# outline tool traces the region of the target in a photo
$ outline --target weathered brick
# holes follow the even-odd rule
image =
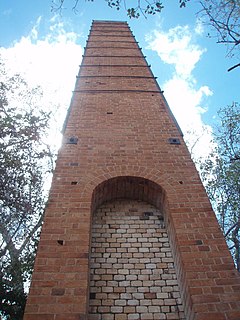
[[[112,314],[102,314],[104,315],[100,315],[101,319],[102,320],[114,320],[114,315]]]
[[[121,299],[131,299],[132,298],[132,294],[128,293],[122,293],[121,295]]]
[[[133,293],[132,295],[134,299],[138,299],[139,300],[144,299],[144,294],[142,293]]]
[[[140,277],[141,276],[133,275],[127,275],[126,278],[126,280],[130,280],[130,281],[139,279]]]
[[[116,306],[125,306],[127,304],[126,300],[115,300],[115,302],[114,302]]]
[[[141,314],[143,313],[147,313],[148,311],[148,307],[144,306],[137,306],[136,309],[137,312]]]
[[[136,311],[136,307],[134,306],[126,306],[128,307],[124,307],[124,313],[128,314],[131,313],[135,313]]]
[[[123,311],[123,307],[119,306],[115,306],[111,307],[111,312],[114,313],[122,313]]]
[[[131,300],[127,300],[127,304],[131,306],[132,305],[137,306],[135,305],[139,305],[139,300],[135,299]]]
[[[134,314],[128,314],[128,318],[126,319],[131,320],[139,320],[140,318],[140,314],[136,313]]]
[[[126,279],[128,280],[132,280],[130,279],[125,277],[127,276],[123,275],[114,275],[114,280],[122,281]],[[129,277],[128,274],[127,277]]]
[[[148,299],[142,299],[144,300],[140,300],[140,305],[143,306],[148,306],[152,305],[152,300]]]
[[[149,312],[147,313],[142,313],[141,315],[141,319],[144,320],[149,320],[153,319],[153,314]]]
[[[160,313],[160,307],[158,306],[149,306],[148,310],[150,311],[148,312],[156,313]]]
[[[117,314],[115,317],[115,320],[127,320],[127,315],[125,314],[119,314],[121,315]]]

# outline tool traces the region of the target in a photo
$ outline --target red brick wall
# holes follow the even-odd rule
[[[127,198],[147,201],[164,211],[171,246],[180,290],[187,319],[203,320],[240,319],[240,278],[234,267],[232,260],[210,204],[180,132],[156,83],[151,77],[151,72],[126,23],[110,22],[94,22],[90,34],[66,123],[62,148],[59,153],[37,255],[31,288],[25,314],[25,320],[70,320],[88,319],[89,281],[89,260],[91,237],[91,212],[107,200],[118,198],[118,194],[124,194]],[[178,145],[169,143],[169,138],[177,138],[182,143]],[[68,144],[70,136],[78,139],[77,144]]]

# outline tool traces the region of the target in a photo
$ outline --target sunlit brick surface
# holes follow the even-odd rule
[[[103,204],[94,215],[92,233],[90,299],[90,320],[143,319],[184,319],[179,290],[170,246],[162,214],[153,206],[141,201],[120,200]]]

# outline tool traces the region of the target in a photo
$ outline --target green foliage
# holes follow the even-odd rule
[[[216,148],[208,158],[208,159],[201,163],[200,172],[208,194],[217,215],[220,224],[238,270],[240,271],[240,186],[240,108],[238,103],[233,103],[232,105],[220,110],[219,114],[221,122],[217,128],[215,135]]]
[[[150,1],[146,0],[141,0],[131,1],[130,3],[126,0],[105,0],[105,1],[110,8],[114,8],[117,10],[124,10],[129,18],[135,18],[151,16],[160,13],[164,7],[161,1],[155,0]],[[55,11],[61,11],[64,7],[65,0],[61,0],[55,1],[57,0],[53,1],[52,2],[52,10]],[[78,3],[79,5],[79,0],[72,0],[72,7],[73,11],[77,11]],[[179,0],[179,4],[180,8],[185,7],[187,2],[190,0]],[[95,0],[88,0],[89,2],[93,2]]]
[[[33,268],[34,258],[46,200],[46,189],[44,182],[52,169],[51,164],[52,154],[48,145],[43,141],[48,129],[48,124],[51,113],[42,111],[41,102],[42,91],[38,88],[30,88],[24,80],[18,75],[8,77],[1,61],[0,66],[0,172],[0,313],[8,319],[22,319],[23,312],[26,300],[26,287],[29,282]]]

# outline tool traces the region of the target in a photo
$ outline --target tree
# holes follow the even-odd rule
[[[47,196],[47,189],[44,182],[52,168],[52,153],[48,145],[43,141],[48,128],[48,124],[51,113],[43,111],[40,104],[42,92],[39,88],[30,88],[20,75],[8,76],[2,61],[0,63],[0,169],[0,314],[7,319],[22,319],[24,309],[26,301],[26,289],[31,275],[39,232],[42,223],[45,203]]]
[[[132,2],[130,6],[129,7],[127,0],[105,0],[106,4],[111,8],[116,8],[114,9],[118,10],[122,9],[125,10],[128,17],[131,18],[138,18],[141,16],[147,17],[149,15],[154,15],[160,13],[164,7],[163,6],[162,2],[161,2],[157,0],[135,0],[135,4],[136,5],[132,6]],[[52,3],[52,10],[55,11],[61,11],[64,7],[65,0],[53,0]],[[76,13],[78,5],[80,1],[78,0],[72,0],[72,8]],[[185,7],[188,0],[179,0],[180,7]],[[88,0],[89,2],[93,2],[95,0]]]
[[[217,39],[217,43],[223,44],[227,45],[227,55],[230,57],[236,56],[237,59],[239,59],[240,48],[239,43],[240,45],[240,0],[202,0],[200,2],[202,9],[199,13],[199,15],[207,26],[209,27],[209,36]],[[228,71],[240,66],[240,62],[231,67]]]
[[[214,208],[219,222],[237,268],[240,272],[240,186],[240,107],[238,103],[233,103],[233,104],[220,110],[219,114],[220,118],[220,123],[215,134],[215,149],[209,157],[200,164],[200,171],[202,179],[206,187],[207,192]]]

